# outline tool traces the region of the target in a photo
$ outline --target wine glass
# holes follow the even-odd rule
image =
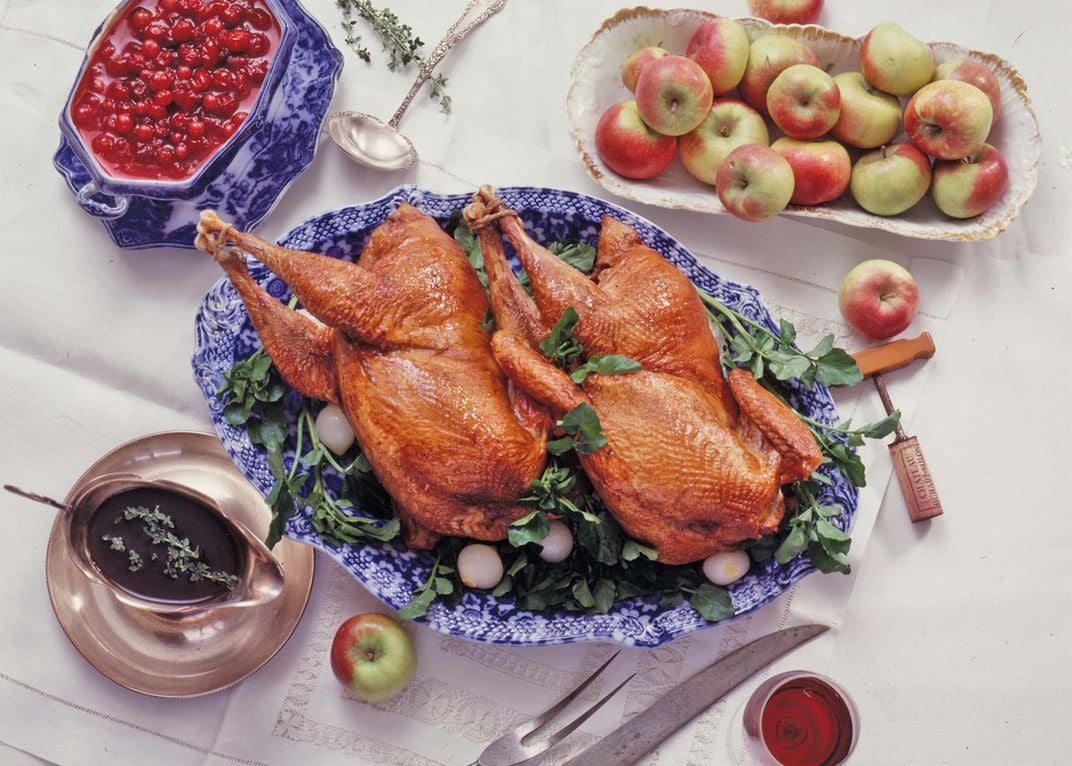
[[[729,744],[734,763],[743,755],[742,763],[751,766],[832,766],[845,763],[854,749],[859,737],[859,712],[852,698],[844,688],[829,678],[809,671],[798,670],[785,672],[772,677],[759,686],[739,710],[730,728]]]

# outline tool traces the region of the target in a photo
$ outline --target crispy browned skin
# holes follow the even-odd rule
[[[631,536],[657,548],[660,562],[674,564],[692,562],[777,529],[784,511],[780,485],[809,475],[822,459],[817,444],[796,415],[743,371],[731,373],[729,386],[720,371],[718,345],[710,330],[704,308],[687,277],[644,244],[630,227],[610,217],[603,219],[594,281],[530,240],[516,216],[504,215],[496,222],[517,253],[531,280],[535,302],[546,324],[552,324],[571,305],[581,318],[574,332],[589,356],[614,353],[628,356],[643,364],[642,372],[613,376],[589,375],[581,388],[537,352],[524,334],[501,329],[492,340],[496,358],[511,379],[559,417],[584,401],[598,413],[608,445],[590,455],[582,455],[580,461],[608,508]],[[488,211],[502,210],[490,189],[484,188],[478,197]]]
[[[269,355],[289,384],[304,394],[340,403],[373,470],[394,501],[409,546],[429,548],[441,534],[488,540],[505,539],[508,524],[530,511],[516,504],[544,467],[547,418],[528,403],[515,404],[507,393],[507,380],[492,356],[488,334],[480,325],[488,308],[487,298],[462,250],[433,220],[405,203],[375,230],[356,264],[310,253],[288,250],[230,228],[212,213],[202,213],[198,246],[216,255],[244,301]],[[325,324],[321,325],[266,296],[250,279],[241,256],[219,247],[232,241],[287,281],[306,309]]]

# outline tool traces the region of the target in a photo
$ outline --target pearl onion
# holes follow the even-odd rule
[[[500,582],[504,572],[502,560],[494,547],[483,544],[469,544],[460,551],[457,559],[458,573],[464,585],[468,587],[483,589],[492,588]]]
[[[726,552],[718,552],[706,558],[703,564],[703,571],[708,580],[717,585],[727,585],[739,579],[748,572],[751,563],[748,554],[742,550]]]
[[[549,563],[557,563],[566,559],[571,553],[573,546],[573,536],[568,526],[561,521],[553,520],[550,523],[550,530],[547,536],[540,542],[542,549],[539,555],[541,559]]]
[[[336,454],[343,454],[354,443],[355,437],[353,430],[341,409],[336,404],[328,404],[319,413],[315,422],[318,437],[324,446]]]

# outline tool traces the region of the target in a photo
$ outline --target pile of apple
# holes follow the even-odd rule
[[[834,200],[847,191],[864,210],[879,216],[896,216],[910,209],[929,191],[940,210],[953,218],[973,218],[999,201],[1009,182],[1005,158],[986,141],[1000,110],[1000,87],[994,72],[978,61],[963,58],[936,66],[931,48],[891,21],[877,25],[861,42],[858,71],[829,76],[813,51],[800,41],[774,34],[750,42],[744,27],[732,19],[716,16],[702,23],[689,39],[684,56],[654,46],[632,52],[621,68],[621,80],[635,97],[607,108],[596,125],[595,142],[600,159],[615,172],[630,179],[650,179],[664,172],[679,154],[686,171],[702,182],[714,186],[726,210],[748,221],[761,221],[777,214],[789,204],[817,205]],[[908,141],[894,142],[903,123]],[[783,134],[771,144],[774,129]]]

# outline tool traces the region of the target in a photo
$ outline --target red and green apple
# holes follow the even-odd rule
[[[850,181],[850,191],[856,202],[867,211],[880,216],[893,216],[904,212],[919,202],[926,193],[930,185],[932,172],[929,159],[910,143],[897,143],[871,151],[859,158],[853,166]]]
[[[715,185],[718,171],[726,157],[733,149],[745,144],[769,144],[769,135],[766,123],[761,115],[745,103],[736,99],[724,98],[715,100],[707,117],[699,126],[679,138],[679,153],[686,170],[694,177],[706,184]]]
[[[648,126],[641,117],[634,100],[615,103],[604,112],[597,124],[595,132],[595,142],[598,155],[611,170],[624,177],[637,180],[652,178],[663,172],[673,161],[677,151],[677,140],[673,137],[660,134]]]
[[[415,646],[411,637],[395,619],[383,614],[365,613],[350,617],[339,626],[330,648],[330,666],[336,678],[358,698],[367,701],[379,701],[395,696],[408,684],[415,674],[417,661]]]
[[[911,142],[922,151],[937,159],[951,160],[965,157],[979,150],[985,142],[990,132],[993,114],[989,99],[977,87],[958,80],[946,79],[929,83],[913,94],[904,110],[904,128]]]
[[[793,193],[794,179],[792,168],[784,157],[768,146],[761,144],[748,144],[736,148],[726,157],[718,172],[716,180],[716,191],[724,207],[732,214],[747,221],[758,222],[771,218],[784,210]]]
[[[883,259],[873,259],[861,262],[848,272],[841,284],[838,295],[840,311],[850,326],[858,332],[874,340],[883,340],[903,332],[911,323],[918,309],[919,299],[918,287],[910,272],[895,262]]]
[[[851,175],[852,164],[847,150],[838,141],[806,141],[783,137],[776,140],[770,147],[786,159],[793,171],[795,183],[790,203],[800,205],[815,205],[830,201],[842,195],[848,187]]]
[[[709,112],[713,98],[711,81],[701,67],[693,60],[682,56],[670,55],[653,61],[641,70],[636,84],[635,99],[640,115],[646,124],[659,133],[670,136],[677,136],[685,134],[700,124]]]

